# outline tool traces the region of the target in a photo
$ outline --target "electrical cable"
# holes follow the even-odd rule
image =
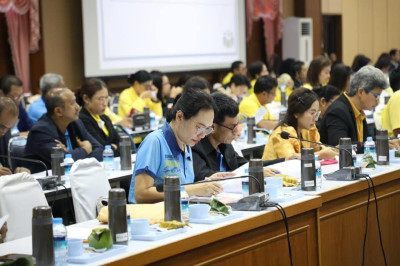
[[[74,211],[73,204],[71,204],[72,198],[72,194],[70,198],[69,193],[69,192],[65,185],[63,184],[58,184],[61,186],[66,190],[68,200],[68,204],[70,209],[72,213],[72,217],[74,222],[76,222],[75,212]]]
[[[290,261],[290,265],[293,266],[292,253],[291,245],[290,241],[289,228],[286,213],[282,206],[280,204],[273,202],[266,202],[265,206],[268,207],[275,207],[281,214],[282,215],[285,226],[286,231],[286,235],[288,244],[289,256]]]
[[[55,191],[56,189],[52,204],[51,208],[53,211],[53,208],[55,204],[56,199],[58,191],[58,188],[59,187],[55,186]]]
[[[372,179],[368,174],[367,176],[371,182],[372,186],[372,190],[374,195],[375,204],[376,208],[376,214],[378,230],[379,235],[380,245],[383,256],[385,266],[387,265],[386,255],[385,252],[382,239],[382,235],[381,230],[379,216],[378,207],[378,203],[376,195],[375,186]]]
[[[370,183],[367,176],[366,175],[362,175],[361,178],[365,178],[367,182],[368,186],[368,197],[366,209],[366,225],[364,235],[363,243],[362,258],[362,266],[364,266],[365,260],[365,249],[367,236],[368,226],[369,209],[370,201],[370,190],[371,188]]]

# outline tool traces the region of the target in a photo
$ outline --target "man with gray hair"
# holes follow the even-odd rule
[[[44,99],[45,99],[47,92],[51,90],[53,88],[61,88],[65,87],[64,80],[62,76],[58,74],[51,73],[47,73],[42,76],[39,82],[39,87],[42,93],[41,97],[37,100],[32,103],[28,111],[29,118],[33,120],[35,122],[37,122],[41,116],[47,112]]]
[[[321,142],[332,145],[338,145],[340,138],[346,137],[351,138],[352,143],[356,144],[359,152],[363,152],[363,143],[369,135],[365,116],[363,110],[372,110],[379,102],[379,98],[382,91],[388,87],[387,80],[382,71],[372,66],[364,66],[352,77],[348,91],[343,94],[333,103],[328,108],[322,120],[319,130],[321,138]]]

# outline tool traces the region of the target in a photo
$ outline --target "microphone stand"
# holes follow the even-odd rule
[[[31,162],[41,164],[45,170],[46,174],[46,178],[48,175],[48,169],[46,165],[43,161],[39,160],[26,158],[22,157],[11,156],[3,155],[0,154],[1,159],[2,158],[6,158],[8,159],[8,158],[17,160]]]

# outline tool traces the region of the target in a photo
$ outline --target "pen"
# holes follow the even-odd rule
[[[281,172],[279,171],[274,171],[275,174],[279,174]]]

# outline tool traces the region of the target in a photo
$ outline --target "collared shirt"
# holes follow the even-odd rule
[[[33,102],[30,106],[28,110],[28,115],[31,120],[33,120],[33,122],[37,122],[42,115],[46,113],[47,113],[47,109],[45,105],[45,103],[43,97],[40,97],[40,98]]]
[[[320,136],[318,130],[314,125],[309,131],[305,129],[301,131],[301,136],[298,136],[295,128],[290,126],[284,125],[276,128],[271,135],[265,147],[263,155],[262,160],[271,160],[279,158],[285,158],[292,155],[297,153],[301,153],[301,148],[314,148],[315,151],[319,151],[321,147],[315,144],[291,138],[287,140],[282,138],[279,134],[283,131],[288,132],[291,136],[298,137],[312,141],[316,142],[320,142]]]
[[[163,183],[163,176],[180,176],[180,180],[181,184],[191,183],[194,181],[193,160],[192,151],[190,147],[186,145],[186,151],[182,151],[179,146],[169,123],[164,123],[163,128],[153,132],[146,137],[139,147],[137,154],[137,159],[135,163],[130,189],[128,201],[131,203],[136,203],[134,194],[135,190],[135,176],[144,173],[154,178],[154,186]]]
[[[229,84],[230,82],[232,77],[234,76],[232,72],[228,72],[226,76],[223,78],[222,83],[224,85]]]
[[[99,115],[94,115],[89,112],[90,114],[97,123],[98,124],[100,129],[102,129],[105,135],[108,136],[109,136],[109,132],[106,126],[105,125],[104,121],[102,120],[101,119]]]
[[[362,143],[364,139],[363,136],[363,121],[366,117],[365,116],[362,112],[358,110],[351,100],[347,94],[348,93],[344,93],[345,96],[348,100],[349,101],[354,113],[356,121],[357,130],[358,142]]]
[[[157,116],[162,116],[162,108],[161,101],[157,102],[153,102],[150,98],[143,99],[138,95],[133,87],[131,87],[122,91],[119,98],[118,115],[123,118],[130,114],[131,110],[133,109],[140,113],[144,112],[143,111],[144,107],[149,107],[150,110],[154,111]]]
[[[398,129],[400,128],[400,114],[399,116],[400,110],[400,92],[398,89],[393,95],[390,99],[388,103],[383,110],[382,115],[382,128],[387,129],[388,131],[389,137],[396,137],[398,136],[394,136],[393,130]]]
[[[249,117],[254,116],[262,105],[260,103],[256,95],[254,93],[244,99],[241,102],[239,106],[239,112]],[[270,113],[268,108],[267,105],[263,105],[267,111],[268,112],[264,115],[263,119],[268,120],[274,120],[274,118]]]

